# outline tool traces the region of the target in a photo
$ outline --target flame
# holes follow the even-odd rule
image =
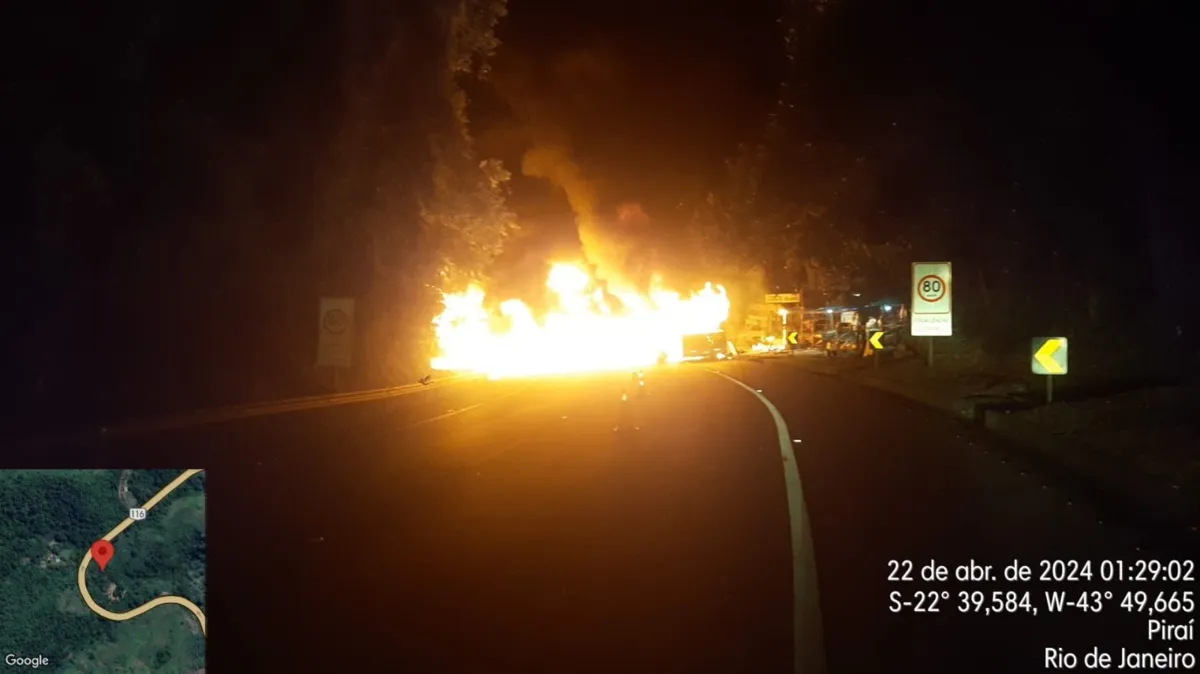
[[[718,332],[729,315],[730,303],[724,287],[710,283],[687,298],[664,288],[657,277],[646,294],[623,288],[603,288],[578,264],[556,263],[551,266],[546,285],[556,300],[555,307],[539,320],[525,303],[511,298],[498,306],[501,321],[485,307],[486,293],[476,285],[461,293],[444,293],[444,310],[434,321],[439,355],[431,361],[434,369],[485,374],[493,378],[631,369],[655,364],[663,355],[669,363],[683,359],[683,335]]]
[[[762,342],[753,344],[750,349],[752,353],[772,353],[785,351],[786,347],[781,344],[776,344],[773,337],[768,337]]]

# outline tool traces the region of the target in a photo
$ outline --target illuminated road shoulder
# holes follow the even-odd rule
[[[120,613],[110,611],[99,605],[91,596],[86,584],[86,570],[92,559],[92,554],[89,549],[83,557],[79,565],[77,579],[80,592],[85,604],[95,613],[110,620],[125,621],[143,614],[159,606],[174,604],[186,608],[198,619],[202,633],[206,634],[206,619],[202,610],[192,601],[180,596],[166,596],[158,597],[132,610]],[[173,491],[193,476],[202,472],[202,469],[190,469],[185,471],[162,489],[141,507],[148,512]],[[102,539],[111,542],[136,521],[132,519],[127,518],[102,537]]]

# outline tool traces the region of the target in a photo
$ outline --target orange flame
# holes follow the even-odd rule
[[[678,362],[683,356],[682,337],[689,334],[717,332],[729,317],[730,303],[724,287],[710,283],[687,297],[665,289],[657,278],[647,294],[622,288],[604,290],[579,264],[557,263],[551,266],[546,285],[556,299],[557,307],[538,320],[526,303],[512,299],[500,303],[499,312],[507,326],[498,330],[493,324],[494,314],[485,308],[486,292],[476,285],[463,293],[444,293],[444,310],[434,321],[439,355],[431,361],[434,369],[484,374],[494,378],[631,369],[652,365],[664,357],[669,362]]]

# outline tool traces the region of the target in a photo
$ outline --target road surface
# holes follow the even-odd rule
[[[929,562],[1006,565],[1018,559],[1038,572],[1037,560],[1098,560],[1156,555],[1069,490],[1012,460],[996,442],[943,416],[898,399],[781,364],[740,362],[716,367],[743,385],[696,365],[648,372],[644,398],[626,374],[507,382],[465,381],[398,398],[239,420],[198,430],[108,441],[59,455],[53,461],[76,464],[82,450],[99,465],[203,466],[208,470],[210,660],[216,670],[365,670],[502,673],[712,672],[782,674],[821,661],[814,652],[793,654],[793,642],[823,643],[828,672],[1040,672],[1043,649],[1144,644],[1145,621],[1112,611],[1085,617],[960,615],[948,595],[939,614],[890,613],[891,592],[1021,590],[1014,584],[888,583],[889,561],[912,560],[917,571]],[[805,561],[793,554],[796,527],[773,406],[786,425],[799,470],[817,588],[802,588],[794,581]],[[799,610],[815,593],[817,616]],[[1106,589],[1098,580],[1076,589]],[[1040,605],[1044,586],[1030,585]]]
[[[157,607],[167,605],[179,605],[188,611],[197,619],[202,633],[206,633],[206,617],[203,611],[193,602],[183,597],[171,595],[160,596],[133,609],[122,612],[113,612],[98,604],[90,594],[87,584],[87,570],[93,558],[90,548],[85,553],[80,562],[77,573],[77,585],[84,603],[95,613],[109,620],[122,621],[133,619]],[[162,488],[141,507],[148,512],[177,488],[193,476],[202,472],[202,469],[188,469]],[[107,533],[100,539],[112,542],[129,527],[137,522],[131,518],[126,518]]]

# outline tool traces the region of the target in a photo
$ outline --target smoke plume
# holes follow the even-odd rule
[[[625,265],[625,252],[617,242],[603,233],[597,213],[597,191],[595,185],[583,176],[579,166],[572,160],[569,148],[563,144],[553,145],[538,145],[525,153],[521,169],[526,176],[545,179],[564,191],[575,217],[584,256],[588,263],[594,265],[598,277],[611,282],[622,279]]]

